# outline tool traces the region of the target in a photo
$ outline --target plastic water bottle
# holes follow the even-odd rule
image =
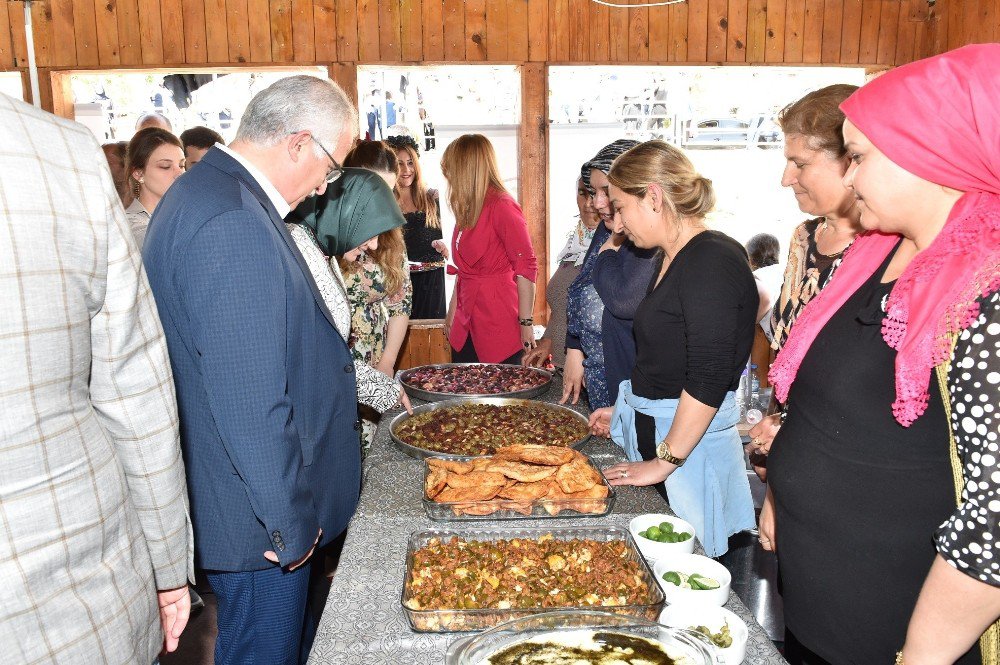
[[[754,425],[760,422],[763,418],[763,414],[761,409],[760,388],[760,383],[756,373],[757,365],[752,363],[749,367],[747,387],[748,391],[748,397],[746,401],[745,420],[748,424]]]
[[[748,406],[747,402],[748,380],[748,374],[746,369],[744,369],[740,378],[739,386],[736,392],[736,400],[740,410],[740,419],[742,420],[746,417]]]

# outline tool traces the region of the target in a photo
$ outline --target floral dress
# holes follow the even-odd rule
[[[405,280],[401,288],[395,293],[386,293],[384,272],[381,267],[363,255],[358,268],[350,272],[344,272],[343,277],[348,299],[351,305],[351,331],[349,343],[355,360],[373,367],[380,361],[384,350],[389,318],[396,316],[410,316],[412,304],[412,285],[410,281],[407,260],[404,255],[402,262]],[[366,454],[373,442],[377,423],[367,417],[362,417],[362,455]]]

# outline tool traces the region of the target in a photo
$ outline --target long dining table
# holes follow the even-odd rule
[[[426,529],[495,526],[512,526],[494,521],[466,523],[431,521],[422,505],[424,461],[408,456],[393,442],[388,425],[399,409],[382,416],[371,451],[364,462],[362,488],[358,508],[348,527],[346,537],[308,663],[313,664],[404,665],[441,665],[450,644],[468,633],[425,633],[412,631],[401,605],[408,537],[413,532]],[[633,517],[648,513],[673,513],[657,492],[649,487],[619,487],[616,503],[608,516],[517,520],[515,527],[619,526],[626,528]],[[750,629],[745,663],[753,665],[777,665],[786,662],[741,600],[732,592],[726,607],[741,617]],[[608,439],[593,437],[580,448],[602,469],[625,459],[622,450]],[[558,402],[563,389],[557,376],[547,392],[535,399],[552,403]],[[586,416],[587,411],[582,402],[574,408]],[[414,399],[414,407],[424,403]]]

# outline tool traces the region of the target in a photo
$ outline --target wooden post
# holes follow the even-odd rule
[[[355,63],[348,62],[346,63],[331,63],[328,67],[328,76],[342,88],[352,100],[357,108],[359,103],[357,83],[357,67]]]
[[[537,323],[546,323],[548,316],[545,288],[548,281],[548,246],[547,191],[548,155],[548,72],[545,63],[526,63],[520,66],[521,80],[521,119],[518,141],[518,152],[520,157],[519,178],[519,191],[520,201],[528,226],[529,232],[538,263],[534,316]]]
[[[43,77],[39,85],[47,85],[51,91],[51,108],[45,108],[58,116],[71,120],[75,120],[74,96],[71,85],[71,76],[67,73],[48,70],[48,83]],[[42,95],[44,107],[46,95],[43,91]]]

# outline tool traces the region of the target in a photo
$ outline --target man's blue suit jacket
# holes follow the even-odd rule
[[[338,332],[309,272],[277,211],[248,171],[229,155],[213,147],[191,171],[174,182],[154,212],[144,244],[143,259],[166,336],[178,399],[182,448],[186,464],[198,566],[208,570],[245,571],[269,568],[263,552],[273,549],[284,567],[307,554],[321,528],[323,544],[342,533],[355,509],[361,484],[355,375],[350,351]]]

